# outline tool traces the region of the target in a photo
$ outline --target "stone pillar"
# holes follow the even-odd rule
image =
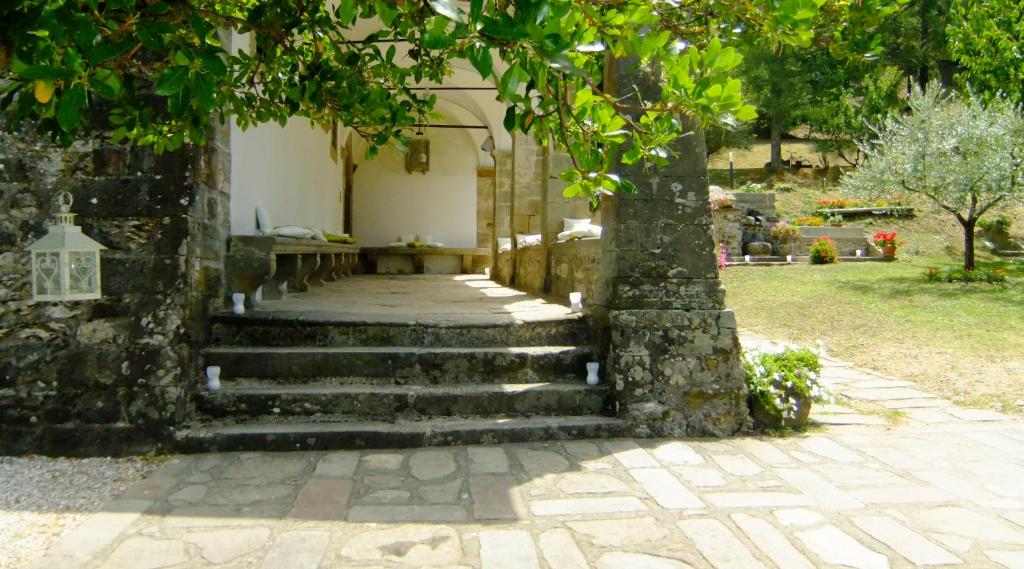
[[[616,195],[602,203],[604,226],[601,278],[593,307],[606,364],[606,380],[613,384],[618,414],[629,421],[636,436],[663,436],[728,435],[742,428],[748,420],[745,389],[734,313],[724,309],[724,291],[720,283],[713,251],[711,214],[708,199],[708,183],[703,135],[698,131],[680,139],[674,149],[678,157],[665,168],[644,173],[642,165],[623,167],[620,174],[637,184],[637,193]],[[611,62],[606,80],[618,96],[635,103],[634,87],[649,100],[657,96],[657,78],[638,71],[635,64],[627,61]]]
[[[476,180],[477,188],[477,221],[476,225],[477,247],[491,247],[494,242],[495,232],[495,168],[489,167],[478,167]]]
[[[506,285],[511,283],[511,253],[498,253],[497,238],[511,238],[512,165],[512,153],[508,151],[494,151],[492,155],[495,165],[493,204],[494,240],[491,244],[492,257],[491,272],[492,280]]]
[[[513,244],[515,251],[512,284],[518,289],[537,294],[543,294],[545,290],[547,262],[546,255],[547,242],[543,239],[544,205],[547,177],[548,155],[547,148],[538,143],[530,134],[514,133],[513,138],[512,229],[512,235],[542,235],[542,245],[530,247],[521,254]]]

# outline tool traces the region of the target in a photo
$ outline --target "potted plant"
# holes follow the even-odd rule
[[[893,258],[895,257],[897,247],[899,243],[897,239],[897,233],[894,231],[889,233],[883,232],[879,232],[874,235],[873,242],[878,248],[880,248],[884,257]]]
[[[827,237],[821,237],[814,240],[809,250],[810,259],[813,264],[828,264],[835,263],[838,258],[838,252],[834,241]]]
[[[776,249],[776,254],[782,256],[792,255],[796,240],[800,236],[800,231],[798,227],[790,224],[786,221],[781,221],[771,225],[768,230],[769,236],[775,243]]]
[[[843,227],[844,223],[844,217],[840,214],[832,214],[828,216],[828,220],[829,224],[833,227]]]
[[[743,363],[748,391],[748,402],[755,427],[763,429],[803,428],[807,423],[812,404],[816,402],[828,402],[831,398],[820,381],[821,363],[816,352],[806,349],[787,348],[777,351],[743,352]]]

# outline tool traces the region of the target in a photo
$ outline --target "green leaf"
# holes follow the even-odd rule
[[[157,83],[155,94],[163,96],[169,96],[181,91],[186,82],[190,68],[186,66],[173,66],[166,69],[161,75]]]
[[[62,130],[66,132],[73,132],[82,119],[81,110],[87,106],[87,94],[84,86],[76,83],[69,88],[62,96],[58,104],[56,113],[58,122]]]
[[[467,47],[467,57],[475,69],[480,73],[481,77],[485,79],[489,78],[493,70],[493,59],[489,49],[483,46],[476,46],[475,45]]]
[[[227,74],[227,66],[217,53],[205,52],[200,55],[200,60],[205,71],[214,77],[222,77]]]
[[[40,80],[51,81],[61,79],[70,79],[74,73],[70,70],[58,67],[46,65],[31,65],[22,69],[20,73],[23,79],[34,80]]]
[[[506,130],[511,133],[515,130],[516,124],[516,112],[515,107],[510,106],[506,111],[505,116],[503,120],[503,125]]]
[[[89,80],[89,86],[96,94],[105,99],[113,101],[119,97],[121,90],[121,84],[119,79],[116,74],[106,69],[99,69]]]

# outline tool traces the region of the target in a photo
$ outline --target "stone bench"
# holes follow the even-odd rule
[[[491,252],[489,248],[415,247],[377,247],[375,248],[363,248],[361,251],[367,262],[367,272],[379,274],[469,274],[488,265]]]
[[[263,299],[279,299],[289,292],[307,292],[310,287],[350,275],[358,264],[360,248],[354,245],[324,242],[314,240],[272,236],[233,236],[230,241],[225,263],[229,299],[232,292],[245,292],[246,304],[251,307],[256,291],[263,286]]]

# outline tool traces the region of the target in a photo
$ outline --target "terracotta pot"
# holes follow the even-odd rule
[[[886,257],[895,257],[896,251],[896,246],[892,245],[888,245],[881,248],[883,256]]]

